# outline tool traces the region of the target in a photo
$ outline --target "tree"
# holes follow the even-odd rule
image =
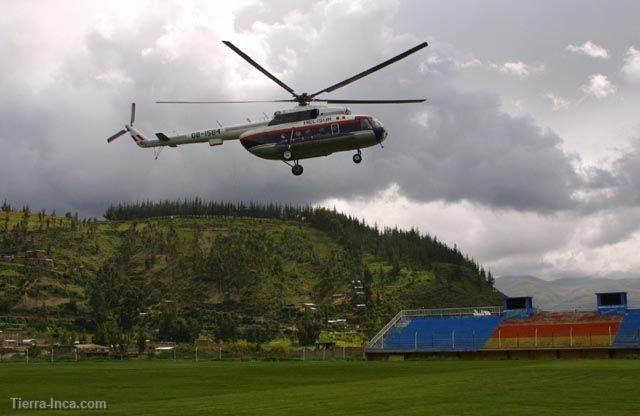
[[[320,334],[321,325],[317,317],[310,313],[305,313],[301,319],[297,322],[298,336],[299,344],[303,346],[307,346],[315,344]]]

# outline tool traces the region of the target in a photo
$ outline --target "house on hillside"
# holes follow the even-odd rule
[[[73,346],[78,356],[87,357],[108,357],[110,351],[109,347],[91,343],[87,343],[85,344],[77,344]]]
[[[35,250],[35,255],[36,263],[41,266],[43,267],[50,268],[54,268],[54,263],[52,259],[48,257],[45,251],[43,250]]]
[[[17,344],[21,344],[22,342],[24,330],[20,328],[7,328],[0,332],[0,340],[2,343]]]
[[[26,259],[29,259],[39,266],[49,268],[54,268],[54,263],[52,259],[48,257],[45,250],[26,250],[25,255]]]

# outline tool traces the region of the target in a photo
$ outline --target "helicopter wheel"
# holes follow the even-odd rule
[[[283,159],[288,161],[292,159],[292,152],[288,149],[283,152]]]
[[[360,150],[357,151],[359,152],[353,155],[353,159],[354,163],[358,164],[361,163],[362,159],[362,157],[360,151]]]
[[[296,163],[292,168],[292,171],[293,175],[298,176],[300,176],[303,172],[303,167],[300,165]]]

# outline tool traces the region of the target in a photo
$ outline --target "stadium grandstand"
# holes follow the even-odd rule
[[[626,292],[596,293],[596,309],[553,312],[533,308],[533,297],[506,297],[502,306],[493,306],[466,308],[403,310],[390,320],[369,342],[366,353],[369,358],[407,358],[423,356],[486,357],[505,358],[551,356],[559,357],[636,356],[640,353],[640,309],[628,309]]]

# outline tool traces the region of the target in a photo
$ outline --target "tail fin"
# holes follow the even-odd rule
[[[138,146],[143,147],[144,147],[145,142],[147,139],[142,133],[133,127],[132,126],[128,126],[128,130],[133,140]]]
[[[116,133],[108,138],[106,142],[110,143],[128,132],[131,136],[135,143],[140,147],[146,147],[148,142],[146,137],[132,126],[135,120],[135,113],[136,107],[135,103],[131,103],[131,113],[130,124],[124,126],[124,129]]]

